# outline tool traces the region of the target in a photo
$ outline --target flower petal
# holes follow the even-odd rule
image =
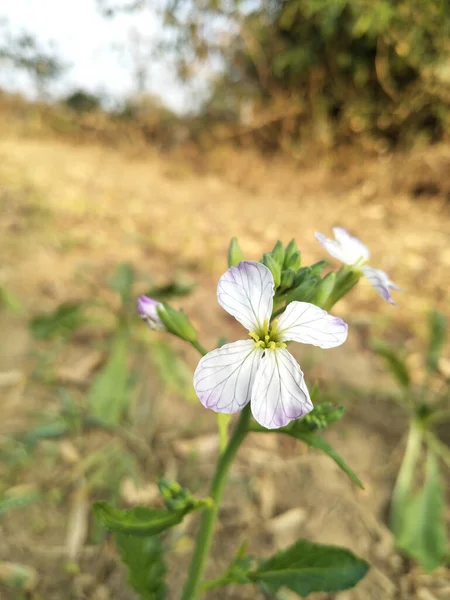
[[[346,264],[351,265],[361,264],[367,261],[370,255],[368,248],[357,238],[351,235],[344,229],[336,226],[333,230],[336,239],[333,240],[320,233],[316,232],[315,237],[324,248],[334,257]]]
[[[293,341],[310,344],[324,348],[331,348],[340,345],[346,341],[348,326],[342,319],[333,316],[329,314],[324,310],[310,303],[294,301],[289,304],[284,312],[280,317],[276,326],[276,330],[280,341]]]
[[[276,348],[275,350],[267,349],[259,364],[254,383],[251,396],[251,408],[254,417],[259,424],[270,429],[286,426],[291,420],[302,417],[313,409],[302,371],[292,355],[284,348]]]
[[[316,238],[319,242],[327,251],[330,255],[342,262],[346,262],[344,253],[339,243],[335,240],[328,238],[323,234],[319,232],[316,232],[315,235]]]
[[[378,294],[393,305],[396,305],[390,293],[390,288],[398,291],[401,289],[397,285],[390,280],[388,276],[384,271],[376,269],[367,266],[362,268],[362,270],[369,282],[374,288]]]
[[[218,302],[227,312],[233,316],[245,327],[250,331],[261,328],[265,319],[270,319],[273,307],[274,283],[273,277],[269,269],[261,263],[250,261],[242,261],[237,265],[231,267],[219,280],[217,292]]]
[[[359,239],[349,234],[344,228],[334,226],[333,231],[335,238],[340,245],[345,255],[347,264],[354,264],[358,262],[366,262],[370,256],[370,252],[366,245],[362,243]]]
[[[254,340],[243,340],[225,345],[206,354],[200,361],[194,374],[194,387],[199,398],[204,406],[217,412],[228,413],[234,413],[240,411],[250,400],[252,387],[259,362],[263,353],[262,349],[256,346]]]

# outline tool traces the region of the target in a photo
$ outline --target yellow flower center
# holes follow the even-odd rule
[[[266,318],[262,327],[252,332],[249,332],[250,337],[255,341],[255,346],[264,349],[269,349],[274,350],[277,348],[286,348],[287,346],[285,343],[279,340],[279,334],[277,330],[277,322],[275,321],[270,324]]]

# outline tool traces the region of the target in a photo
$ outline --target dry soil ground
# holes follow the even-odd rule
[[[229,238],[236,234],[247,257],[256,260],[280,238],[286,243],[295,236],[307,264],[325,257],[314,237],[314,231],[330,232],[332,225],[342,225],[363,239],[372,250],[372,265],[386,270],[405,292],[396,294],[397,308],[384,303],[364,281],[334,310],[351,324],[349,340],[342,348],[320,353],[299,349],[297,353],[309,380],[322,379],[330,386],[351,386],[357,392],[340,400],[348,409],[345,418],[329,432],[329,438],[366,484],[365,492],[355,488],[329,459],[274,437],[249,439],[239,456],[229,484],[220,521],[222,540],[215,545],[211,570],[217,572],[226,563],[244,536],[252,540],[250,548],[261,556],[301,535],[314,540],[347,546],[373,563],[369,576],[354,590],[330,597],[342,600],[445,600],[450,598],[450,574],[444,568],[430,576],[396,554],[385,520],[393,480],[401,455],[405,423],[403,414],[383,395],[393,384],[367,346],[372,334],[404,344],[419,375],[418,359],[426,331],[426,311],[433,305],[448,314],[450,291],[450,148],[441,146],[408,155],[386,155],[365,160],[356,153],[326,158],[311,166],[280,160],[262,160],[248,153],[216,152],[201,169],[190,167],[184,160],[149,152],[141,156],[132,156],[100,146],[73,145],[57,140],[4,136],[0,141],[0,284],[19,297],[25,309],[21,316],[0,312],[0,366],[2,402],[1,436],[24,430],[38,412],[56,401],[41,385],[26,381],[33,345],[26,330],[28,317],[68,299],[89,297],[93,281],[104,281],[105,273],[120,261],[129,260],[141,274],[149,272],[162,282],[179,273],[197,282],[195,293],[179,302],[200,329],[203,345],[212,346],[221,334],[236,340],[241,330],[215,303],[216,279],[225,269]],[[36,600],[132,598],[111,546],[86,544],[83,531],[75,560],[68,560],[68,531],[76,519],[86,524],[89,504],[77,498],[70,472],[76,470],[78,441],[57,443],[56,458],[46,463],[46,448],[14,483],[26,483],[49,495],[56,487],[63,496],[23,510],[11,511],[0,523],[0,560],[18,562],[35,570],[36,583],[30,595]],[[145,476],[149,485],[161,471],[174,477],[185,474],[193,450],[196,454],[197,488],[201,490],[212,470],[216,444],[214,416],[175,397],[161,407]],[[177,533],[176,560],[171,566],[173,588],[179,587],[192,544],[193,518]],[[240,588],[210,594],[210,598],[253,598],[256,592]],[[90,350],[87,343],[80,340],[73,350],[76,361]],[[0,598],[19,598],[0,586]],[[194,367],[197,356],[186,351],[186,360]],[[91,446],[100,447],[105,441],[100,434]]]

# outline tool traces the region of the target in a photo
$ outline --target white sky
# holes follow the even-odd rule
[[[27,32],[35,35],[38,41],[46,44],[51,41],[55,42],[55,50],[64,62],[69,63],[71,67],[58,85],[52,89],[59,94],[78,87],[97,93],[104,92],[119,99],[127,96],[133,89],[132,60],[113,48],[130,47],[130,36],[133,29],[143,35],[145,39],[155,40],[161,28],[156,13],[148,9],[132,14],[120,14],[113,18],[104,18],[97,9],[95,0],[0,0],[0,18],[6,19],[8,28],[13,33]],[[151,65],[148,85],[149,91],[157,94],[173,109],[181,111],[194,105],[194,98],[199,92],[181,85],[176,79],[174,70],[168,60],[165,65],[160,62]],[[18,75],[0,68],[0,87],[21,92],[32,97],[34,92],[29,79],[24,75]]]

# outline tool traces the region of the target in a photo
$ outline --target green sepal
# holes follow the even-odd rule
[[[296,270],[300,267],[301,256],[296,243],[293,238],[290,243],[286,246],[284,254],[284,260],[283,267],[286,268],[292,267]],[[293,256],[297,254],[300,260],[300,261],[297,267],[292,264],[297,262],[297,257],[293,260]]]
[[[314,293],[315,288],[317,284],[320,280],[318,276],[314,277],[310,277],[287,294],[286,299],[286,304],[287,304],[293,301],[308,302]]]
[[[310,266],[312,276],[313,275],[318,275],[320,276],[325,267],[328,265],[328,261],[324,260],[322,260],[317,262]]]
[[[317,284],[309,300],[311,303],[316,305],[320,307],[323,307],[331,294],[335,285],[336,279],[336,272],[330,272]]]
[[[289,268],[284,270],[283,270],[281,274],[281,281],[280,285],[281,289],[286,290],[288,290],[293,286],[296,272],[293,269]]]
[[[244,257],[237,238],[233,237],[231,240],[228,251],[228,266],[230,267],[236,265],[244,259]]]
[[[299,268],[300,270],[301,262],[301,253],[298,251],[293,253],[289,259],[290,260],[285,260],[284,267],[285,268],[290,268],[294,270],[294,271],[298,271]]]
[[[278,240],[271,252],[271,255],[275,261],[276,261],[280,268],[280,270],[282,269],[284,264],[285,250],[283,245],[281,241],[279,240]]]
[[[264,253],[263,257],[261,262],[271,271],[274,281],[276,288],[280,286],[281,278],[281,268],[277,261],[274,258],[271,253]]]
[[[188,316],[182,311],[176,310],[163,301],[157,308],[157,312],[167,331],[178,337],[194,344],[198,340],[197,331],[190,321]]]

